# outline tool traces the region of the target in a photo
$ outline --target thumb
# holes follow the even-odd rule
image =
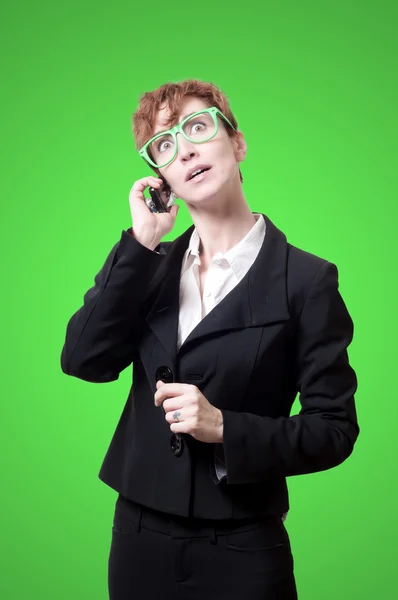
[[[180,208],[180,206],[176,204],[174,204],[170,210],[170,213],[173,218],[177,218],[176,217]]]

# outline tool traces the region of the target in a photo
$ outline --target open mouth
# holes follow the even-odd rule
[[[210,169],[212,167],[205,167],[207,168],[199,169],[193,173],[191,177],[187,180],[190,181],[200,181],[205,178],[206,174]]]

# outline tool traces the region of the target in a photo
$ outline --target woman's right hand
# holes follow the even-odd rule
[[[149,176],[138,180],[132,186],[129,196],[130,209],[133,223],[132,232],[137,241],[143,245],[153,250],[158,246],[162,238],[172,230],[179,208],[175,203],[171,208],[169,212],[161,213],[152,213],[146,204],[144,194],[144,190],[148,187],[160,188],[163,183],[162,179],[153,176]]]

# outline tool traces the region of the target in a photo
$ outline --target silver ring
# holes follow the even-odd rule
[[[173,419],[179,422],[179,417],[181,414],[181,412],[177,411],[175,411],[173,415]]]

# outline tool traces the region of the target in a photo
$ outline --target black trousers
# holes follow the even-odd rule
[[[269,516],[249,521],[217,521],[176,517],[148,509],[119,496],[116,503],[109,560],[108,580],[110,600],[298,600],[293,570],[293,559],[288,535],[280,516]]]

